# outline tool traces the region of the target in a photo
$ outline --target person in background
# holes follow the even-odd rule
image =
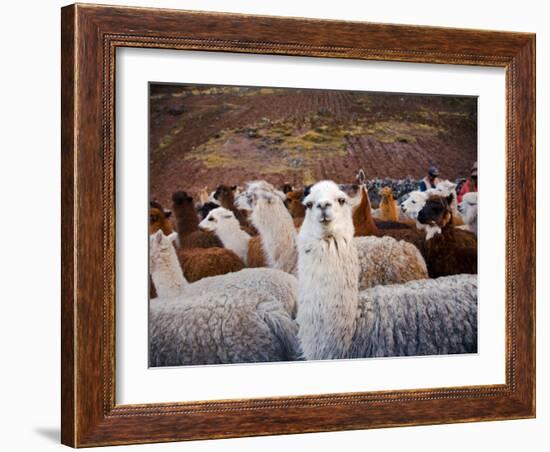
[[[478,192],[477,179],[477,162],[475,162],[472,167],[471,172],[470,178],[463,184],[458,195],[458,203],[461,202],[464,195],[469,192]]]
[[[419,187],[419,191],[425,191],[435,188],[436,184],[440,183],[442,179],[439,179],[439,172],[437,167],[431,164],[428,171],[428,175],[420,182]]]

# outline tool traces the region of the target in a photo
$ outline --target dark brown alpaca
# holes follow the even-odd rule
[[[427,264],[430,277],[434,278],[442,276],[465,273],[477,274],[477,239],[474,234],[454,227],[451,204],[452,195],[446,198],[438,195],[431,195],[418,216],[418,221],[423,224],[441,229],[441,233],[437,233],[431,238],[425,241],[421,251],[425,258]]]
[[[251,235],[257,235],[257,231],[248,221],[246,213],[238,209],[235,205],[235,192],[238,186],[219,185],[216,190],[214,194],[214,198],[220,203],[220,206],[232,211],[243,229],[244,230]]]
[[[176,227],[180,243],[180,248],[205,248],[218,247],[222,248],[223,244],[215,234],[210,232],[202,231],[198,229],[199,220],[194,205],[193,198],[183,191],[179,191],[172,194],[173,209],[176,219]]]

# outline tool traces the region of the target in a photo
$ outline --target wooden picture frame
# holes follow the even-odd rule
[[[478,421],[535,417],[535,34],[365,23],[86,5],[76,4],[62,8],[62,373],[62,443],[75,447],[188,440]],[[506,384],[499,385],[338,394],[189,403],[183,402],[123,406],[115,404],[115,133],[115,50],[119,47],[137,47],[338,58],[501,67],[506,69],[506,195]]]

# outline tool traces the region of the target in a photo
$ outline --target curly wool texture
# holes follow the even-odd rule
[[[206,294],[213,291],[219,291],[223,292],[236,290],[251,289],[260,293],[270,294],[279,301],[287,313],[294,319],[297,311],[297,304],[298,282],[294,276],[280,270],[265,268],[257,268],[255,269],[244,269],[238,272],[226,274],[222,276],[218,276],[208,277],[188,285],[185,290],[185,297],[192,297]]]
[[[297,338],[297,326],[274,295],[250,289],[212,291],[192,298],[160,300],[152,300],[150,308],[150,353],[149,360],[151,366],[168,366],[268,362],[297,360],[300,354]]]
[[[429,278],[425,261],[417,248],[406,241],[398,241],[390,237],[370,237],[357,237],[352,240],[357,250],[359,262],[359,289],[361,290],[379,285],[395,284],[404,283],[409,281]]]
[[[181,248],[176,251],[183,270],[185,278],[189,282],[194,282],[206,277],[226,274],[232,272],[236,272],[243,269],[244,265],[242,261],[233,251],[223,248],[203,248],[185,249]]]
[[[348,358],[435,355],[469,353],[477,353],[477,275],[455,275],[431,280],[414,281],[402,285],[386,286],[379,286],[360,292],[356,332],[349,350],[344,356]]]

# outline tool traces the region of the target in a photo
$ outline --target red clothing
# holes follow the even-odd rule
[[[463,196],[467,193],[472,192],[477,192],[477,185],[476,187],[472,187],[473,184],[472,184],[470,179],[468,179],[463,185],[458,195],[458,202],[459,204],[462,200]]]

